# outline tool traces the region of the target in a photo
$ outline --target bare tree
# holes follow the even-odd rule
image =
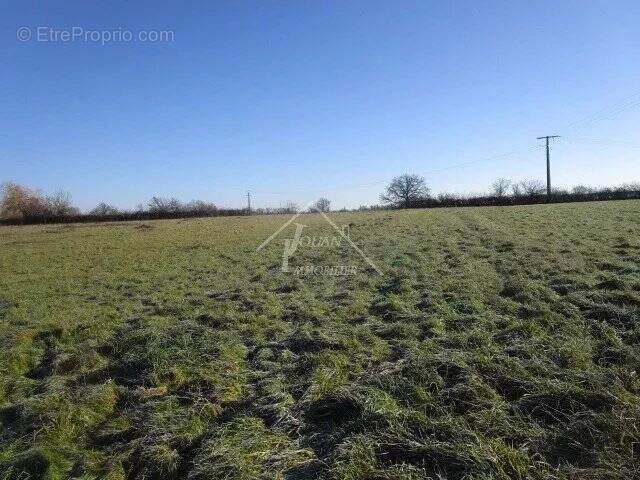
[[[285,206],[280,208],[278,211],[280,213],[289,214],[293,213],[297,213],[299,211],[299,207],[295,202],[289,201],[285,204]]]
[[[50,214],[54,216],[64,216],[78,214],[79,210],[71,204],[71,196],[68,192],[60,191],[46,197],[47,206]]]
[[[494,196],[499,197],[504,197],[508,192],[511,185],[511,180],[504,178],[499,178],[492,183],[492,192]]]
[[[438,201],[443,202],[449,202],[457,199],[458,197],[456,194],[448,192],[440,192],[437,196]]]
[[[514,197],[518,197],[522,195],[523,193],[522,186],[521,188],[520,182],[513,182],[511,185],[511,192]]]
[[[70,194],[61,191],[45,197],[40,191],[30,189],[15,183],[6,183],[2,185],[2,192],[0,200],[0,216],[7,218],[42,217],[75,215],[79,213],[79,209],[72,205]]]
[[[417,201],[428,197],[430,191],[427,186],[423,177],[413,174],[403,174],[403,175],[393,178],[391,182],[386,188],[385,193],[380,196],[381,202],[399,207],[406,207]]]
[[[39,191],[33,190],[15,183],[8,182],[2,185],[2,197],[0,201],[0,215],[5,218],[20,218],[32,216],[40,216],[49,214],[49,208],[47,200]]]
[[[636,192],[640,191],[640,182],[636,181],[634,182],[626,183],[621,185],[616,189],[620,191],[632,192]]]
[[[594,191],[592,188],[584,185],[577,185],[572,188],[572,193],[575,194],[579,194],[581,195],[590,193]]]
[[[197,212],[205,214],[214,214],[217,210],[217,206],[213,203],[201,200],[192,200],[192,201],[184,205],[183,208],[186,211],[190,211]]]
[[[533,179],[525,179],[520,182],[520,186],[524,194],[529,196],[534,195],[539,195],[545,192],[546,187],[541,181]]]
[[[170,212],[177,212],[182,209],[182,205],[180,201],[176,198],[172,198],[168,199],[154,196],[148,203],[149,211],[154,212],[163,212],[161,213]]]
[[[91,215],[103,216],[116,215],[121,213],[119,209],[103,202],[99,204],[88,213]]]
[[[322,197],[316,201],[313,206],[310,210],[314,210],[322,212],[328,212],[330,211],[330,207],[331,201],[324,197]]]

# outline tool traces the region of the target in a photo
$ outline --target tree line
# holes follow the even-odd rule
[[[295,202],[287,202],[279,208],[257,208],[250,211],[246,209],[218,208],[214,203],[198,200],[183,202],[175,198],[153,197],[144,205],[139,205],[133,210],[123,210],[106,203],[101,203],[87,213],[82,213],[72,204],[70,194],[61,191],[48,195],[15,183],[4,183],[0,193],[0,224],[70,223],[79,222],[142,220],[259,214],[291,214],[300,212],[300,208]],[[547,195],[545,185],[540,181],[533,179],[514,181],[500,177],[491,184],[491,193],[483,195],[466,195],[443,193],[433,196],[424,178],[414,174],[406,174],[394,177],[380,197],[381,205],[362,205],[356,211],[388,209],[478,206],[501,206],[530,204],[635,199],[640,199],[640,182],[629,183],[614,187],[595,188],[582,185],[575,186],[571,190],[558,188],[552,189],[551,195]],[[305,213],[326,212],[331,211],[331,200],[321,196]],[[339,211],[349,211],[345,207]]]
[[[198,200],[183,202],[175,198],[152,197],[145,205],[140,204],[133,210],[124,210],[106,203],[101,203],[87,213],[81,213],[79,209],[72,204],[70,195],[65,192],[58,192],[52,195],[46,195],[39,191],[13,183],[6,183],[2,185],[0,204],[0,221],[4,224],[65,223],[83,222],[141,220],[219,216],[243,215],[247,214],[246,210],[240,209],[218,208],[214,203]]]
[[[441,193],[436,196],[432,196],[424,178],[414,174],[405,174],[394,178],[386,188],[380,198],[382,205],[377,208],[419,208],[473,206],[501,206],[531,204],[634,199],[640,198],[640,182],[633,182],[614,187],[607,187],[595,188],[582,185],[575,186],[571,190],[560,188],[553,188],[550,195],[546,195],[546,186],[540,180],[530,179],[515,181],[501,177],[492,183],[490,195],[463,195],[448,193]]]
[[[139,204],[135,209],[127,210],[120,209],[112,205],[102,202],[85,214],[72,204],[70,193],[60,191],[48,196],[39,191],[11,182],[2,185],[0,193],[0,224],[66,223],[83,222],[141,220],[241,215],[256,214],[286,214],[299,213],[300,207],[295,203],[290,201],[278,208],[257,208],[250,211],[246,209],[218,208],[214,203],[201,200],[193,200],[189,202],[183,202],[174,197],[169,198],[154,196],[145,204]],[[322,197],[308,208],[308,212],[330,212],[331,201]]]

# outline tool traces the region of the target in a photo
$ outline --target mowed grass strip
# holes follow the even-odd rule
[[[333,222],[348,229],[350,238],[384,273],[380,276],[348,245],[302,244],[290,258],[290,265],[356,266],[356,276],[297,275],[281,271],[285,240],[294,237],[294,224],[257,254],[255,248],[289,219],[284,216],[241,217],[75,225],[0,227],[0,479],[57,478],[391,479],[640,478],[640,380],[640,201],[600,203],[330,214]],[[319,239],[337,234],[320,215],[301,215],[304,235]]]

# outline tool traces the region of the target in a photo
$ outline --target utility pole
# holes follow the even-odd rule
[[[248,212],[248,214],[251,214],[251,195],[250,191],[247,191],[247,202],[248,208],[247,206]]]
[[[546,163],[547,185],[547,195],[550,196],[551,194],[551,185],[550,162],[550,155],[549,140],[555,138],[559,138],[559,135],[553,135],[549,136],[536,137],[538,140],[542,139],[546,139]]]

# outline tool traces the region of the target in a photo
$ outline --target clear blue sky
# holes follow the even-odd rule
[[[422,173],[433,191],[484,192],[495,177],[544,179],[544,151],[535,149],[537,136],[551,134],[567,135],[552,150],[554,184],[614,184],[640,179],[640,105],[619,112],[613,107],[627,97],[640,102],[640,4],[636,1],[489,2],[395,1],[321,1],[54,2],[2,1],[0,67],[0,181],[12,180],[46,191],[67,190],[83,210],[103,201],[127,208],[146,201],[153,195],[208,199],[222,206],[244,206],[246,189],[254,190],[254,204],[273,207],[290,199],[301,204],[325,194],[336,207],[376,203],[386,180],[405,172]],[[63,30],[78,27],[88,30],[173,31],[173,42],[36,42],[37,26]],[[17,28],[27,26],[34,33],[30,41],[18,41]],[[576,126],[571,124],[601,111],[604,115]],[[479,160],[514,151],[521,153],[483,161]]]

